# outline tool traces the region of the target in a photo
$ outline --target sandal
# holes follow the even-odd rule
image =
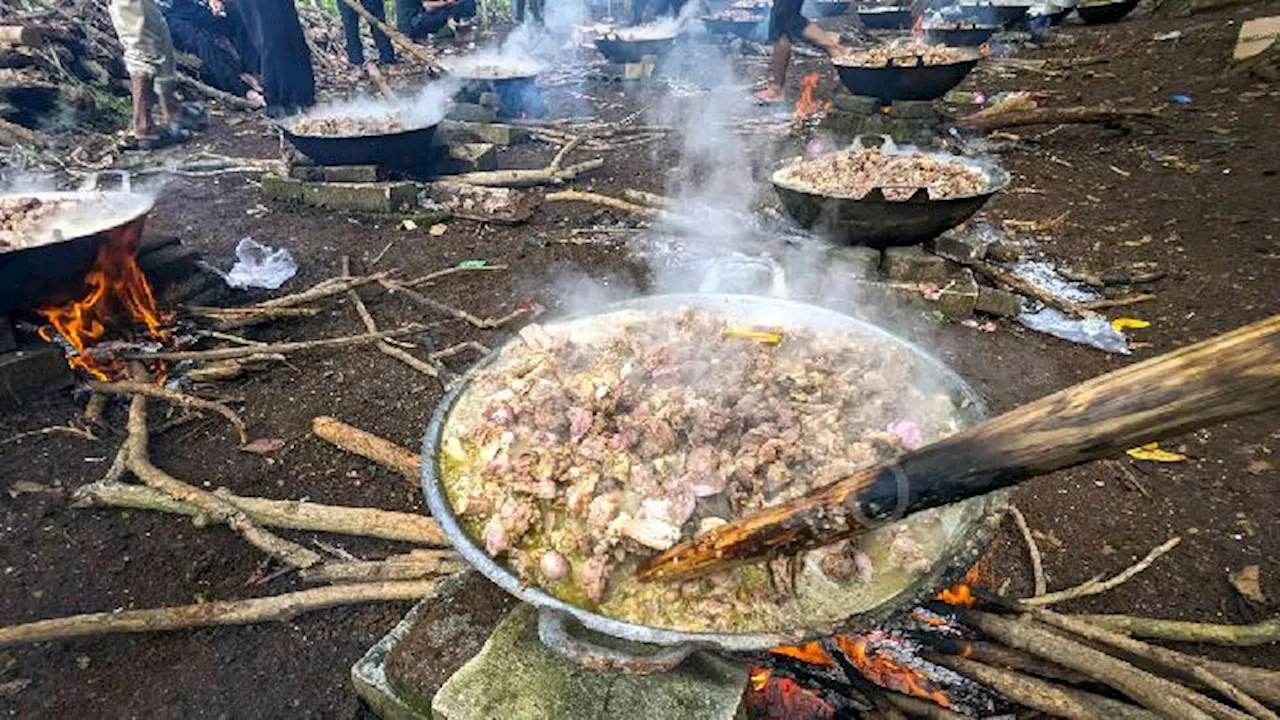
[[[161,129],[157,134],[148,136],[131,136],[124,145],[124,150],[146,152],[184,143],[190,139],[191,135],[189,131],[172,124]]]

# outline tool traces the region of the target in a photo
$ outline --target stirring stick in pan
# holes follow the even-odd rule
[[[1119,454],[1126,449],[1191,430],[1280,407],[1280,319],[1280,314],[1212,339],[1138,363],[1066,389],[904,455],[894,461],[857,472],[839,482],[696,536],[645,563],[637,573],[642,580],[685,579],[770,557],[831,544],[918,511],[950,504],[1071,466]]]

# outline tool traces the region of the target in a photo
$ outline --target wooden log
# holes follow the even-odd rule
[[[379,601],[419,600],[435,589],[438,579],[329,586],[247,600],[201,602],[190,605],[154,609],[101,612],[40,621],[0,628],[0,647],[122,633],[142,633],[213,626],[240,625],[272,621],[287,621],[307,612],[339,606]]]
[[[453,550],[442,551],[417,550],[407,554],[390,557],[382,560],[331,562],[301,571],[300,576],[305,582],[326,583],[382,582],[392,580],[413,580],[449,574],[466,569],[469,565]]]
[[[320,416],[313,419],[312,428],[315,435],[343,450],[363,457],[400,474],[416,486],[420,480],[419,470],[421,461],[419,455],[394,443],[328,416]]]
[[[376,538],[433,546],[449,546],[448,542],[436,521],[428,516],[369,508],[337,506],[291,500],[275,500],[234,495],[222,487],[213,494],[238,508],[259,524],[276,528]],[[196,506],[176,500],[150,487],[114,482],[98,482],[83,486],[74,493],[72,506],[79,508],[104,507],[121,507],[201,517],[205,514]]]
[[[1113,699],[1071,688],[1062,687],[1049,682],[988,665],[964,657],[942,657],[934,660],[996,691],[1019,704],[1058,717],[1080,720],[1095,720],[1101,718],[1112,718],[1116,720],[1157,720],[1158,716],[1146,709]]]
[[[1076,618],[1105,629],[1141,638],[1181,642],[1202,643],[1242,647],[1257,646],[1280,642],[1280,618],[1272,619],[1249,625],[1228,625],[1168,620],[1122,615],[1075,615]]]
[[[240,97],[208,85],[182,72],[178,72],[173,76],[181,85],[194,91],[207,98],[214,99],[230,107],[241,110],[256,110],[257,106],[245,98]]]
[[[628,213],[642,215],[655,215],[660,211],[656,208],[641,205],[593,192],[569,189],[563,191],[547,194],[544,199],[548,202],[564,201],[589,203]]]
[[[1159,117],[1155,112],[1147,110],[1127,109],[1115,109],[1105,106],[1083,106],[1066,108],[1036,108],[987,113],[982,112],[959,118],[955,121],[958,126],[987,132],[1004,128],[1044,124],[1101,124],[1111,126],[1118,125],[1128,121],[1152,121]]]
[[[532,170],[500,170],[466,173],[449,177],[450,181],[490,187],[529,187],[552,184],[560,184],[576,178],[580,174],[602,167],[604,163],[603,159],[595,159],[557,169],[547,168]]]
[[[641,565],[638,575],[644,580],[688,578],[765,558],[829,544],[915,512],[977,496],[1053,471],[1121,453],[1127,449],[1194,429],[1280,407],[1280,314],[1226,334],[1127,367],[1071,387],[880,465],[862,470],[841,481],[696,536]]]

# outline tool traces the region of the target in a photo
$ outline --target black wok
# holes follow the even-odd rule
[[[373,165],[410,175],[423,175],[431,166],[434,156],[431,141],[436,130],[435,125],[388,134],[360,136],[326,136],[297,134],[291,131],[291,124],[285,123],[281,129],[285,136],[294,147],[318,165]]]
[[[1010,181],[1008,173],[992,164],[970,164],[982,170],[988,180],[983,188],[975,194],[932,199],[923,187],[906,200],[888,200],[879,187],[860,198],[826,196],[788,183],[784,177],[788,163],[773,174],[772,181],[786,212],[805,229],[812,228],[838,242],[881,248],[898,245],[914,245],[933,238],[969,218]],[[888,153],[900,152],[887,136],[882,136],[882,149]],[[926,153],[951,161],[964,161],[960,157],[937,153]],[[853,147],[862,148],[862,136],[854,139]]]
[[[911,27],[913,22],[913,16],[909,8],[898,6],[883,6],[879,7],[858,7],[857,14],[860,20],[866,28],[878,30],[907,29]]]
[[[501,561],[493,559],[462,526],[444,487],[440,462],[448,416],[466,391],[475,373],[498,357],[500,350],[479,363],[439,402],[423,440],[422,485],[430,510],[457,551],[492,582],[540,610],[540,637],[552,651],[592,669],[631,672],[651,672],[671,669],[693,650],[710,649],[731,652],[757,651],[827,635],[848,627],[865,627],[911,609],[917,603],[950,584],[971,565],[990,539],[1004,496],[980,498],[952,508],[956,524],[934,566],[917,577],[908,588],[852,616],[841,587],[821,588],[818,596],[828,601],[838,597],[839,619],[828,622],[817,618],[808,626],[737,632],[690,632],[621,621],[563,601],[535,586],[527,585]],[[741,322],[823,329],[890,341],[910,351],[923,378],[949,390],[965,424],[976,422],[987,415],[984,403],[962,379],[918,347],[878,327],[825,308],[771,298],[734,295],[698,294],[648,297],[612,305],[591,316],[566,319],[563,323],[591,323],[598,327],[609,326],[615,313],[626,311],[670,311],[687,307],[705,308]],[[618,648],[619,641],[630,643],[625,650]],[[582,637],[588,630],[596,639]],[[550,331],[557,323],[545,325]]]
[[[848,11],[852,4],[852,0],[812,0],[809,5],[816,17],[821,18],[835,17],[843,14]]]
[[[1017,23],[1027,15],[1030,9],[1030,4],[990,2],[981,2],[977,3],[961,3],[954,6],[964,20],[978,24],[987,25],[1007,26]]]
[[[765,31],[764,24],[767,20],[767,16],[761,16],[751,20],[735,20],[716,18],[703,18],[702,22],[706,30],[711,33],[721,35],[732,35],[747,39],[764,36]]]
[[[945,64],[925,65],[921,59],[916,58],[917,64],[910,66],[893,65],[878,67],[844,65],[837,62],[833,63],[843,84],[852,94],[876,98],[884,106],[896,100],[920,101],[933,100],[941,97],[960,83],[977,64],[982,55],[973,49],[965,60]]]
[[[977,47],[988,41],[1000,27],[994,25],[986,26],[974,26],[949,28],[945,27],[933,28],[925,27],[925,39],[930,44],[957,47]]]
[[[1138,6],[1138,0],[1118,0],[1111,2],[1088,4],[1081,4],[1075,8],[1082,20],[1089,24],[1101,24],[1115,22],[1121,19]]]
[[[127,173],[95,173],[79,191],[31,193],[5,196],[30,198],[66,204],[53,219],[58,234],[41,238],[34,244],[0,253],[0,313],[32,309],[34,305],[62,302],[76,296],[83,289],[83,280],[93,265],[99,250],[114,234],[127,231],[135,233],[134,238],[140,236],[145,217],[155,204],[152,197],[132,191]],[[98,189],[99,176],[114,174],[120,178],[120,190],[105,192]]]
[[[651,39],[637,39],[631,40],[615,35],[610,35],[596,40],[596,47],[609,61],[616,63],[642,63],[646,58],[661,56],[671,49],[675,40],[675,36]]]

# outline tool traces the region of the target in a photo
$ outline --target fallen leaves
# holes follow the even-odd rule
[[[1247,465],[1246,470],[1250,475],[1259,476],[1264,474],[1274,469],[1274,465],[1270,461],[1263,459],[1253,459]]]
[[[1186,455],[1179,453],[1165,450],[1160,448],[1158,443],[1149,443],[1139,447],[1126,450],[1126,454],[1135,459],[1153,462],[1166,463],[1172,463],[1183,462],[1188,459]]]
[[[1238,571],[1229,575],[1231,585],[1243,597],[1253,602],[1261,604],[1267,601],[1261,587],[1260,574],[1260,565],[1248,565]]]
[[[444,223],[436,223],[429,228],[428,233],[432,236],[439,237],[446,233],[448,229],[448,225]]]

